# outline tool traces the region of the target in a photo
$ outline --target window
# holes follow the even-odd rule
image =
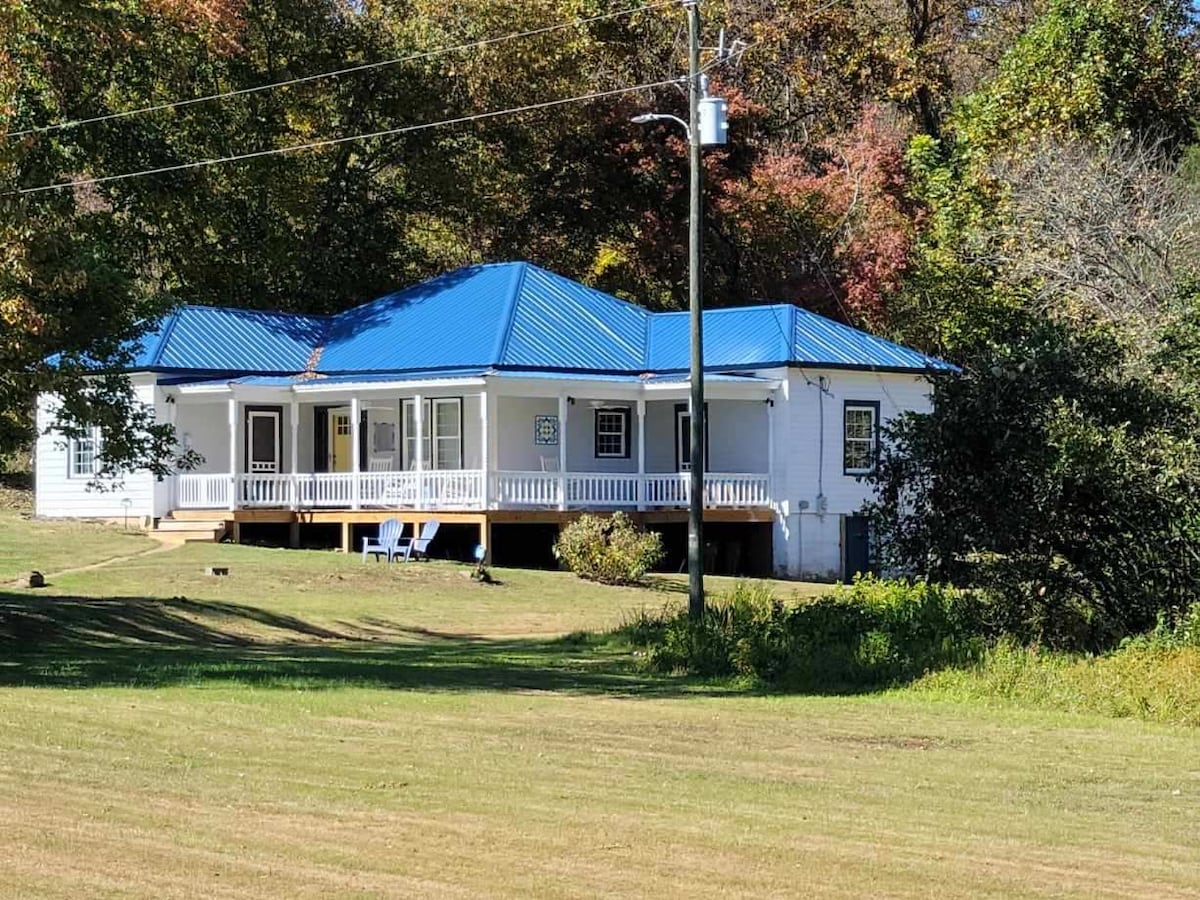
[[[628,458],[630,454],[629,428],[631,411],[627,408],[596,409],[595,418],[595,457],[600,458]]]
[[[462,398],[431,398],[423,401],[423,425],[422,458],[425,469],[461,469],[463,464],[462,415]],[[404,465],[405,469],[415,469],[417,464],[417,429],[415,400],[409,399],[403,401],[403,435]]]
[[[69,477],[90,477],[96,474],[96,464],[98,445],[98,430],[94,428],[87,428],[84,436],[71,439],[68,444],[69,464]]]
[[[462,424],[461,401],[456,398],[452,399],[436,399],[431,401],[433,413],[432,419],[433,425],[432,435],[434,443],[433,453],[434,469],[462,469]]]
[[[844,472],[848,475],[859,475],[866,474],[873,470],[876,458],[879,404],[875,402],[863,402],[847,401],[844,407]]]

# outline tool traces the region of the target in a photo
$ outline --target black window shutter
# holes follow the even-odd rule
[[[367,471],[368,465],[368,445],[370,438],[368,431],[368,415],[366,410],[360,411],[360,421],[359,436],[360,440],[359,453],[359,465],[360,471]]]
[[[318,406],[314,408],[314,445],[313,472],[328,472],[329,445],[329,418],[328,413],[329,407]]]

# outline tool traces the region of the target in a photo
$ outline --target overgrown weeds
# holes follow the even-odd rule
[[[791,689],[842,692],[873,688],[914,678],[934,668],[977,660],[984,649],[979,602],[970,594],[921,581],[909,583],[867,577],[806,604],[783,603],[762,583],[741,582],[726,596],[710,603],[702,619],[693,620],[684,612],[641,613],[626,623],[621,632],[633,645],[643,650],[643,663],[655,671],[707,676],[738,676]]]
[[[1181,725],[1200,726],[1200,645],[1157,645],[1151,640],[1135,640],[1121,649],[1100,655],[1061,653],[1034,647],[1023,647],[1008,638],[991,647],[974,665],[929,673],[913,685],[917,692],[960,702],[1012,705],[1118,717],[1128,717]]]

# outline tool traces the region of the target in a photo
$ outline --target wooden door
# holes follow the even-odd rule
[[[350,411],[344,408],[338,408],[329,410],[329,440],[330,454],[328,471],[333,472],[349,472],[353,469],[352,421]]]

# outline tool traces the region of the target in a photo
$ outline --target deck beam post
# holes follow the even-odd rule
[[[352,455],[351,465],[352,479],[352,509],[357,510],[361,508],[361,439],[361,402],[359,396],[354,394],[351,398],[351,421]]]
[[[638,478],[636,486],[636,493],[637,509],[643,512],[646,508],[645,449],[645,426],[646,404],[645,399],[639,399],[636,404],[637,416],[637,470]]]
[[[569,405],[569,398],[564,394],[560,394],[558,398],[559,426],[559,468],[558,489],[559,497],[558,510],[565,510],[567,506],[566,478],[568,461],[567,444]]]

